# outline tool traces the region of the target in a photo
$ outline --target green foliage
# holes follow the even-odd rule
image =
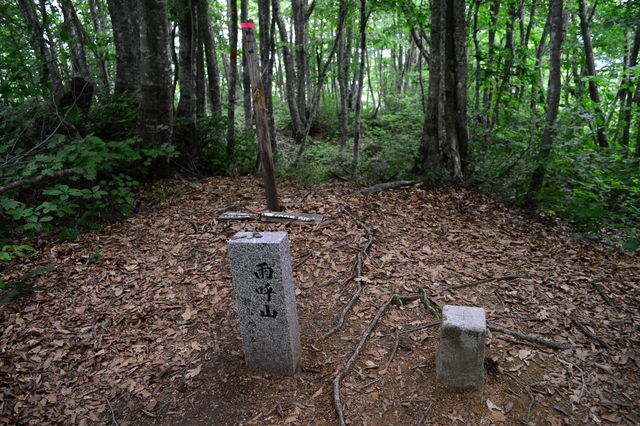
[[[201,117],[197,123],[197,132],[199,136],[202,150],[199,160],[198,166],[200,170],[210,175],[245,175],[251,173],[255,167],[258,154],[258,147],[255,137],[250,137],[238,128],[235,133],[236,137],[234,149],[234,154],[230,157],[226,152],[226,144],[225,131],[227,122],[224,117]]]

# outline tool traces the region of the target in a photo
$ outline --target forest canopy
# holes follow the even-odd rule
[[[135,193],[140,182],[178,174],[197,177],[246,175],[259,171],[253,96],[241,24],[253,21],[258,42],[257,56],[270,145],[279,178],[294,178],[307,183],[338,178],[369,184],[410,178],[428,185],[451,184],[471,186],[509,204],[530,209],[547,218],[562,218],[576,225],[576,238],[607,238],[635,251],[640,245],[640,66],[640,5],[639,1],[557,0],[433,0],[429,1],[347,0],[235,1],[177,0],[17,0],[0,4],[0,260],[12,260],[31,251],[40,237],[73,238],[81,231],[140,209]]]

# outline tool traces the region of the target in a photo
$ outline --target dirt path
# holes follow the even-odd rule
[[[324,214],[334,222],[320,228],[303,225],[215,221],[222,209],[262,208],[263,190],[254,179],[214,179],[194,185],[183,185],[183,194],[165,201],[161,208],[82,236],[77,242],[50,247],[4,278],[14,278],[38,265],[56,263],[57,270],[37,279],[36,284],[45,290],[17,301],[0,311],[0,423],[186,424],[337,424],[332,381],[348,360],[373,316],[393,293],[414,294],[423,290],[436,303],[484,306],[489,323],[573,345],[575,349],[558,351],[500,339],[505,336],[491,332],[487,348],[489,372],[484,390],[463,394],[450,393],[436,384],[434,369],[439,327],[410,330],[437,320],[418,300],[402,306],[392,305],[382,318],[350,373],[343,380],[340,393],[348,424],[456,424],[518,423],[522,420],[538,424],[640,423],[639,400],[640,255],[597,244],[573,241],[567,231],[530,221],[477,194],[462,190],[426,191],[406,188],[370,196],[354,195],[354,185],[332,182],[307,188],[290,182],[281,183],[282,204],[290,211]],[[251,374],[244,364],[225,245],[228,238],[239,231],[289,231],[294,264],[310,255],[294,272],[304,355],[299,375],[283,378]],[[363,291],[341,330],[316,346],[312,343],[334,325],[357,284],[349,278],[356,255],[366,240],[365,232],[340,210],[345,205],[372,230],[375,238],[360,279]],[[446,287],[504,275],[526,275],[530,278],[491,282],[449,293]],[[101,258],[87,266],[81,259],[99,248]],[[585,335],[574,321],[584,324],[602,343]],[[398,332],[398,350],[387,368]],[[597,283],[614,306],[607,303],[593,283]],[[336,283],[318,286],[336,276]]]

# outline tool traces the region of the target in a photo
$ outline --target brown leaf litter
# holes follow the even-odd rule
[[[439,327],[421,327],[437,320],[420,300],[388,306],[349,373],[341,381],[340,396],[347,424],[535,424],[639,424],[638,348],[640,255],[597,243],[573,241],[567,229],[530,220],[478,194],[462,189],[425,190],[407,187],[371,195],[353,194],[359,188],[349,183],[324,183],[308,187],[292,182],[280,182],[281,203],[290,211],[325,215],[323,225],[217,221],[217,217],[226,210],[263,208],[263,190],[254,178],[215,178],[195,184],[170,183],[183,189],[182,194],[164,201],[161,207],[81,236],[76,242],[52,245],[1,276],[10,280],[38,266],[54,263],[58,269],[33,280],[43,291],[16,300],[0,311],[0,422],[27,424],[292,424],[337,424],[332,381],[343,369],[374,315],[392,294],[425,294],[437,304],[484,306],[490,324],[572,345],[573,349],[559,351],[491,331],[487,347],[487,384],[481,392],[453,393],[435,383],[435,358]],[[299,374],[283,378],[251,373],[244,364],[225,241],[238,231],[277,231],[289,231],[294,264],[306,258],[294,272],[304,356]],[[368,236],[341,208],[345,206],[372,231],[374,239],[355,282],[352,267]],[[338,332],[314,346],[314,341],[332,328],[358,285],[363,289]],[[449,292],[448,287],[511,274],[529,277],[490,282]],[[101,258],[89,265],[81,259],[99,247]]]

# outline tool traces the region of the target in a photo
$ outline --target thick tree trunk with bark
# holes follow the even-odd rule
[[[433,180],[458,181],[462,180],[465,169],[468,144],[467,113],[467,75],[465,7],[464,0],[432,0],[430,68],[429,79],[429,95],[422,137],[421,158],[420,169]]]
[[[546,121],[541,140],[539,155],[538,159],[539,163],[533,174],[528,192],[525,199],[526,206],[532,209],[536,204],[536,197],[543,184],[545,172],[545,168],[544,164],[551,152],[553,141],[556,119],[558,112],[561,89],[561,49],[564,37],[563,14],[563,0],[550,0],[549,13],[549,29],[551,37],[550,42],[549,76],[546,117]]]
[[[597,83],[595,80],[596,74],[595,63],[590,29],[587,14],[585,0],[578,0],[578,9],[580,20],[581,33],[583,40],[585,55],[586,65],[589,79],[588,84],[589,92],[591,100],[595,105],[596,127],[596,141],[600,147],[607,147],[608,143],[606,133],[604,115],[601,108],[600,98]]]
[[[197,33],[197,28],[194,24],[196,20],[193,11],[191,0],[180,0],[176,2],[176,7],[179,35],[179,55],[178,82],[180,90],[180,96],[175,118],[187,118],[195,121],[196,109],[196,67],[195,63],[197,47],[195,40]]]
[[[116,69],[114,93],[128,93],[132,94],[137,93],[140,88],[141,52],[141,15],[141,8],[147,5],[137,0],[107,0],[108,7],[112,25],[114,41],[116,53]]]
[[[98,38],[102,37],[105,31],[104,14],[101,2],[96,3],[96,0],[89,0],[89,4],[94,30]],[[98,48],[94,52],[98,65],[102,85],[104,90],[108,93],[110,92],[110,88],[109,77],[106,64],[107,58],[106,52],[102,51]],[[97,47],[100,45],[96,43]]]
[[[170,143],[171,139],[173,120],[173,94],[171,84],[171,64],[169,48],[169,32],[166,0],[142,0],[141,5],[141,36],[140,40],[141,64],[141,98],[138,119],[138,133],[142,136],[144,144],[151,147],[157,147],[165,143]],[[160,169],[156,171],[161,175],[167,172],[166,163],[157,162],[156,166]]]

